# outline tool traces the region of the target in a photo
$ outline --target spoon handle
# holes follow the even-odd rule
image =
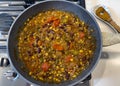
[[[112,19],[107,23],[111,24],[120,34],[120,26],[117,25],[116,22],[115,23]]]

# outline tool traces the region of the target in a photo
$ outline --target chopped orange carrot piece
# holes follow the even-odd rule
[[[65,62],[70,62],[72,58],[73,59],[74,58],[70,55],[69,55],[65,57]]]
[[[53,26],[56,27],[60,24],[60,20],[58,19],[53,22]]]
[[[44,72],[48,71],[48,70],[50,66],[48,62],[44,62],[41,67]]]
[[[85,37],[85,33],[83,32],[79,32],[79,34],[80,38],[84,38]]]
[[[64,49],[62,45],[58,44],[54,44],[53,47],[56,51],[57,50],[62,51]]]

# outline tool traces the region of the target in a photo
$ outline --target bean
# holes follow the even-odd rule
[[[25,42],[27,39],[27,37],[25,37],[24,40]]]
[[[64,29],[64,26],[59,26],[60,29]]]
[[[80,66],[82,65],[78,65],[78,68],[82,67]]]
[[[38,47],[37,52],[40,53],[41,51],[40,47],[39,49]]]
[[[70,78],[70,74],[66,71],[65,72],[65,76],[67,80]]]
[[[55,61],[55,58],[51,58],[53,57],[49,58],[49,60],[54,61]]]
[[[35,41],[38,42],[39,41],[39,37],[37,35]]]
[[[70,42],[67,42],[67,45],[70,46]]]
[[[29,51],[27,51],[28,56],[32,56],[32,53]]]
[[[52,30],[50,30],[49,33],[53,34],[56,33]]]
[[[47,27],[47,24],[45,24],[41,27],[43,28]]]

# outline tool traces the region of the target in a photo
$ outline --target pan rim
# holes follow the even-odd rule
[[[14,23],[18,21],[17,20],[21,17],[20,16],[24,15],[22,14],[24,13],[28,10],[37,5],[48,2],[57,2],[54,0],[50,0],[52,1],[42,1],[31,6],[27,8],[22,12],[21,12],[19,16],[18,14],[18,16],[11,26],[10,29],[9,34],[8,32],[7,46],[7,51],[9,59],[10,62],[16,73],[17,72],[20,76],[24,77],[22,78],[26,80],[30,83],[37,84],[35,83],[34,83],[25,78],[16,68],[13,63],[10,57],[9,46],[10,48],[9,43],[9,41],[12,30],[12,27],[16,24]],[[97,63],[99,60],[101,55],[102,47],[102,40],[101,42],[102,38],[102,37],[100,33],[100,28],[98,26],[97,22],[96,22],[94,17],[86,10],[80,6],[74,3],[69,1],[57,0],[58,3],[59,1],[62,2],[66,2],[77,6],[83,10],[83,11],[87,12],[87,13],[94,21],[97,26],[99,34],[101,39],[100,40],[101,44],[100,42],[100,49],[98,57],[95,63]],[[95,65],[90,69],[89,73],[86,74],[83,78],[78,81],[75,82],[69,85],[74,85],[83,80],[91,73],[97,64],[93,64]],[[57,85],[58,85],[58,84],[57,83]],[[53,85],[52,84],[52,86],[53,86]]]

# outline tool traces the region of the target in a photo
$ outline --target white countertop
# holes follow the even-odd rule
[[[103,47],[103,53],[101,58],[99,62],[94,70],[92,74],[91,86],[120,86],[120,44],[115,44],[117,45],[113,45],[108,47]],[[86,7],[89,12],[91,12],[94,6],[98,5],[99,4],[106,6],[109,8],[111,15],[114,21],[116,21],[116,23],[120,26],[120,0],[86,0]],[[110,27],[108,26],[104,23],[97,19],[96,19],[99,25],[102,32],[112,32]]]

